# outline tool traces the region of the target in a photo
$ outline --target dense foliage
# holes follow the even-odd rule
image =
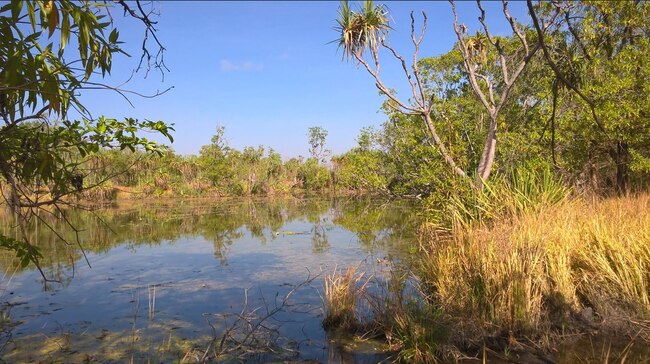
[[[531,16],[527,26],[516,26],[504,2],[503,14],[512,25],[513,34],[508,37],[491,35],[483,13],[479,20],[482,26],[474,34],[456,19],[454,29],[458,36],[458,43],[451,51],[436,57],[420,59],[418,53],[423,36],[415,33],[412,24],[413,57],[403,57],[389,45],[385,34],[389,30],[385,9],[367,2],[357,11],[352,11],[344,1],[339,14],[340,43],[347,55],[365,67],[386,99],[386,110],[390,120],[379,134],[383,141],[373,163],[360,157],[361,150],[349,151],[337,166],[341,171],[381,164],[374,177],[365,176],[361,179],[383,180],[390,191],[400,194],[445,192],[444,186],[457,186],[452,180],[470,178],[487,180],[493,170],[500,176],[522,165],[535,169],[551,168],[569,184],[588,191],[626,193],[631,189],[647,188],[650,151],[650,121],[646,57],[650,40],[650,8],[646,2],[585,2],[528,3]],[[386,61],[381,55],[391,56],[402,67],[413,93],[408,102],[401,100],[389,85],[385,85],[373,65]],[[418,60],[409,66],[404,60],[410,58]]]
[[[0,246],[16,251],[24,264],[31,262],[38,264],[39,253],[29,241],[25,229],[26,222],[34,218],[39,219],[38,209],[48,206],[58,207],[66,197],[84,189],[84,179],[88,174],[86,159],[101,149],[142,150],[161,154],[165,149],[158,144],[137,134],[142,130],[154,131],[172,140],[170,133],[173,129],[162,121],[139,121],[132,118],[121,120],[105,117],[93,118],[78,98],[81,91],[89,88],[116,89],[101,83],[101,78],[110,73],[115,56],[123,52],[120,47],[119,32],[112,24],[109,3],[40,0],[28,1],[15,0],[0,5],[0,133],[0,185],[3,199],[18,219],[21,230],[20,240],[0,235]],[[153,23],[139,6],[140,13],[133,11],[127,3],[121,1],[119,9],[142,23],[149,32]],[[76,110],[83,120],[68,120],[70,110]],[[147,53],[146,40],[143,46]]]
[[[412,30],[415,63],[409,65],[386,41],[390,29],[388,9],[368,2],[355,12],[344,1],[339,16],[340,45],[348,59],[357,61],[368,70],[386,99],[383,108],[388,120],[378,128],[364,128],[359,134],[357,147],[334,157],[326,147],[327,130],[315,126],[306,131],[310,157],[285,159],[272,149],[261,146],[238,150],[226,145],[223,127],[218,128],[210,143],[202,147],[197,155],[181,156],[139,135],[141,129],[155,130],[171,139],[171,127],[160,121],[117,120],[105,117],[91,118],[77,97],[84,88],[97,86],[96,78],[109,73],[115,56],[121,53],[118,30],[107,19],[110,4],[40,1],[9,2],[0,8],[0,116],[4,123],[0,128],[0,181],[6,204],[28,220],[36,207],[71,202],[80,194],[94,200],[130,196],[238,196],[333,191],[420,197],[430,196],[433,202],[448,201],[455,194],[483,186],[483,181],[506,179],[519,169],[551,171],[568,186],[597,193],[621,193],[648,188],[650,167],[650,74],[646,59],[650,49],[650,6],[645,2],[582,2],[528,3],[531,19],[518,19],[511,36],[490,35],[487,25],[471,31],[456,19],[457,44],[445,54],[429,58],[418,57],[424,35]],[[373,64],[386,61],[385,55],[394,55],[415,95],[405,102],[374,73]],[[37,259],[37,253],[21,242],[2,237],[4,246],[18,251],[28,261]],[[126,11],[150,31],[154,31],[148,14]],[[87,116],[76,122],[66,118],[71,108]],[[128,3],[117,2],[118,6],[128,9]],[[515,21],[504,8],[506,19]]]

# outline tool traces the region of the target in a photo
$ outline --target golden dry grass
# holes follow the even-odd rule
[[[323,327],[328,328],[353,329],[360,324],[357,310],[357,306],[366,289],[369,279],[363,280],[364,273],[357,273],[356,267],[351,266],[345,271],[340,271],[336,268],[332,274],[326,276],[324,289],[325,297],[324,296],[325,318],[323,321]]]
[[[591,307],[603,321],[614,315],[646,320],[650,314],[650,193],[641,196],[605,199],[574,199],[502,217],[488,224],[458,224],[451,238],[445,241],[433,238],[433,233],[423,232],[421,243],[426,256],[423,260],[421,275],[434,294],[434,301],[448,313],[472,319],[499,330],[505,329],[520,332],[539,332],[556,320],[558,312],[579,313],[584,307]]]

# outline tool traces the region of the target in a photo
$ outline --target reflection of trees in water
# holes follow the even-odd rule
[[[393,234],[400,234],[411,227],[407,218],[410,213],[407,205],[370,198],[335,198],[331,199],[313,198],[279,198],[275,199],[228,199],[212,201],[175,201],[167,200],[152,204],[102,209],[93,212],[72,210],[66,212],[68,220],[78,228],[79,241],[86,252],[100,254],[124,243],[130,247],[159,245],[164,242],[173,243],[181,237],[202,237],[213,242],[215,255],[222,263],[226,263],[229,249],[235,241],[244,237],[246,232],[263,244],[288,222],[295,220],[303,220],[312,224],[312,248],[315,254],[329,249],[328,230],[331,224],[327,219],[332,218],[333,225],[339,225],[357,234],[362,244],[368,249]],[[51,276],[64,281],[64,273],[83,257],[74,232],[61,221],[55,213],[50,214],[44,213],[43,222],[33,221],[30,227],[30,238],[43,254],[42,264]],[[0,232],[6,236],[15,234],[13,219],[7,213],[0,213]],[[0,250],[0,266],[12,271],[20,269],[11,252]],[[64,243],[44,224],[48,224],[68,242]]]
[[[362,197],[346,198],[332,199],[333,222],[338,225],[356,234],[361,244],[368,249],[372,249],[378,245],[382,245],[397,238],[411,238],[417,224],[417,219],[413,202],[404,200],[400,201],[393,201],[369,197]]]

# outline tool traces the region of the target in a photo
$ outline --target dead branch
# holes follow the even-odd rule
[[[313,275],[307,270],[308,275],[305,280],[297,284],[279,300],[277,295],[272,303],[268,303],[262,296],[263,306],[250,307],[248,289],[244,289],[244,301],[241,309],[238,313],[224,314],[204,314],[204,318],[212,330],[213,336],[203,353],[199,362],[204,363],[213,360],[220,360],[227,356],[243,359],[251,353],[268,352],[280,355],[289,353],[292,357],[296,351],[278,344],[281,338],[279,331],[280,326],[266,324],[280,312],[285,312],[295,305],[291,300],[294,294],[300,289],[309,285],[322,274]],[[221,334],[209,317],[216,317],[224,321],[225,328]],[[229,325],[228,320],[232,320]]]

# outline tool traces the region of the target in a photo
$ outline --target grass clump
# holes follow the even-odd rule
[[[387,345],[387,354],[398,362],[437,363],[440,352],[440,344],[446,341],[447,332],[439,311],[425,300],[422,295],[413,290],[414,286],[407,275],[391,270],[388,280],[383,280],[377,277],[363,278],[363,273],[357,273],[355,266],[343,271],[336,270],[325,279],[325,318],[322,325],[327,329],[354,335],[359,338],[384,340]]]
[[[332,274],[326,276],[324,289],[325,293],[324,299],[325,317],[323,321],[323,325],[325,329],[332,329],[336,328],[344,330],[353,330],[361,325],[360,319],[358,313],[357,306],[362,296],[366,290],[369,280],[363,280],[364,273],[357,274],[357,268],[353,266],[349,266],[346,271],[340,271],[336,268]]]
[[[404,281],[379,294],[366,288],[366,281],[359,290],[354,270],[329,279],[326,291],[328,309],[327,326],[360,320],[359,308],[369,307],[374,317],[362,324],[346,325],[384,336],[397,352],[397,360],[408,362],[434,362],[446,353],[471,352],[523,351],[543,358],[566,333],[584,333],[604,335],[610,339],[623,334],[645,343],[650,343],[650,201],[650,194],[611,198],[571,197],[571,192],[548,171],[532,172],[514,171],[507,179],[453,198],[445,210],[450,220],[446,231],[433,223],[423,225],[420,232],[420,250],[413,274],[418,289],[406,295]],[[334,289],[340,285],[352,287]]]

